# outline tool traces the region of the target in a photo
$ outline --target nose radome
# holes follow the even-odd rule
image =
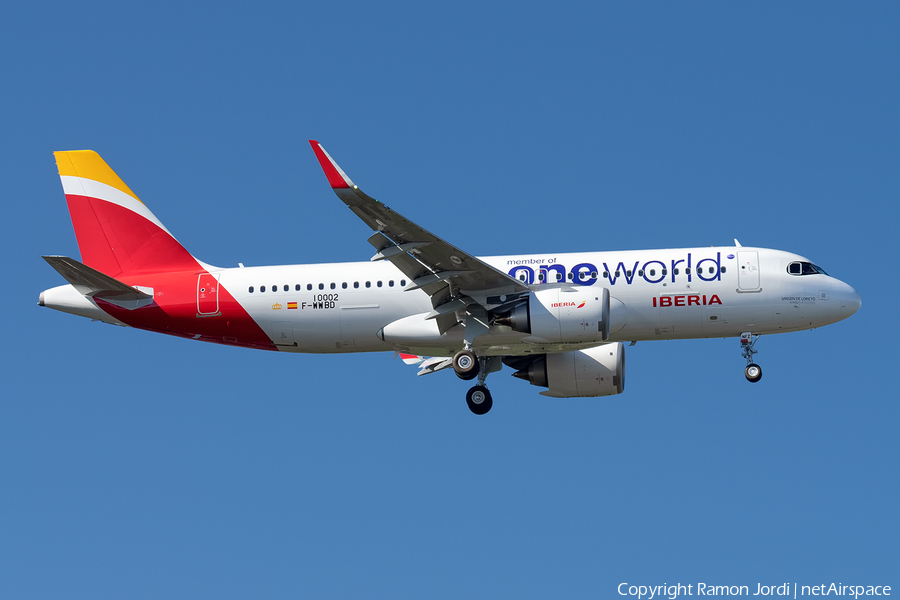
[[[841,307],[842,317],[846,319],[856,313],[861,306],[861,296],[855,289],[848,285],[846,293],[842,295]]]

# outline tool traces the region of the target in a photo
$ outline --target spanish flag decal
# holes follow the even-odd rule
[[[287,304],[287,308],[290,309],[296,309],[299,307],[298,306],[297,302],[288,302]]]

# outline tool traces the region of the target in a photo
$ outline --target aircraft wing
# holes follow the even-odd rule
[[[344,203],[375,232],[367,241],[377,250],[372,260],[389,260],[412,281],[406,290],[422,289],[431,296],[434,310],[427,318],[437,318],[441,331],[445,331],[457,323],[456,312],[478,305],[484,310],[512,300],[520,294],[530,291],[528,286],[431,233],[360,190],[317,141],[309,141],[333,190]]]

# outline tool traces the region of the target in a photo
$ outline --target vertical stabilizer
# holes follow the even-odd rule
[[[199,268],[198,262],[172,235],[96,152],[88,150],[55,152],[58,169],[78,243],[83,263],[111,277],[136,274],[192,270]]]

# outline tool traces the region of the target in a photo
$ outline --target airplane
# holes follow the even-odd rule
[[[507,365],[516,377],[543,388],[542,395],[556,398],[611,396],[625,391],[625,342],[739,337],[747,381],[759,382],[763,371],[753,358],[759,336],[818,328],[850,317],[862,306],[859,293],[804,257],[789,252],[741,245],[701,248],[512,255],[479,258],[447,242],[362,192],[318,142],[309,142],[332,190],[373,232],[368,241],[375,253],[368,262],[224,268],[211,266],[190,254],[95,151],[86,150],[54,152],[82,260],[56,255],[42,257],[69,283],[41,292],[38,305],[96,320],[200,341],[272,351],[302,353],[393,352],[424,375],[451,368],[460,379],[477,381],[465,397],[473,414],[485,415],[494,404],[485,378]]]

